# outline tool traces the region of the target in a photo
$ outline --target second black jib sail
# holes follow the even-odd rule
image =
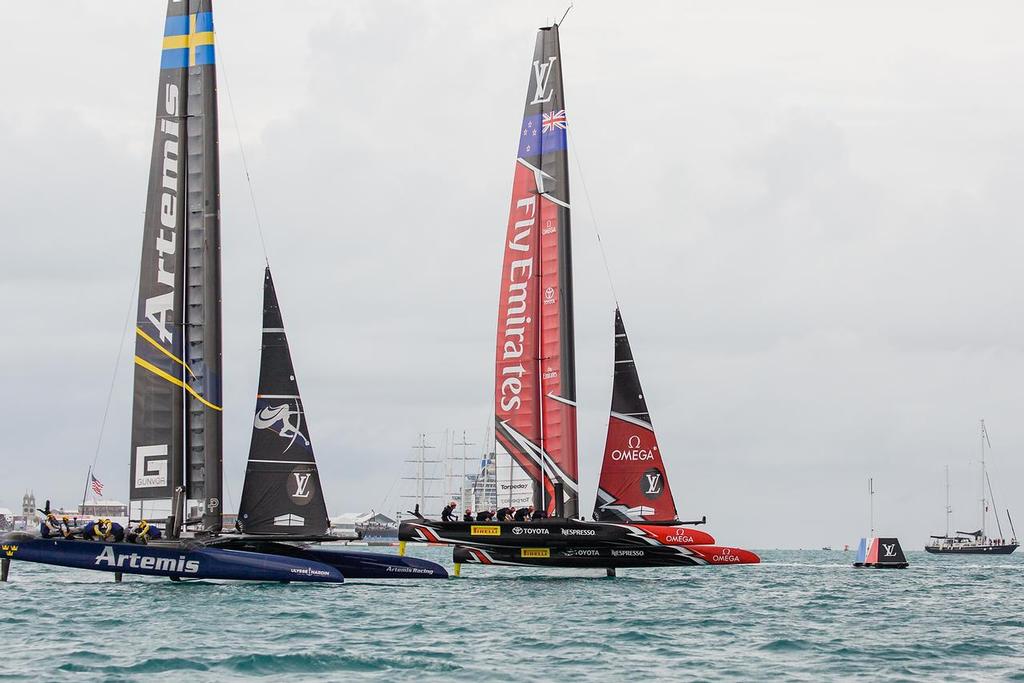
[[[271,272],[268,266],[265,271],[261,366],[250,449],[238,518],[241,531],[247,534],[269,534],[299,536],[325,535],[330,527],[311,441]]]

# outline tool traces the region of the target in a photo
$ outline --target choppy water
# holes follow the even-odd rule
[[[465,566],[462,579],[445,581],[353,583],[337,586],[258,584],[182,584],[129,576],[118,586],[109,574],[13,563],[10,584],[0,584],[0,641],[4,645],[0,678],[44,680],[140,680],[154,674],[199,681],[260,677],[399,680],[681,679],[752,680],[773,677],[808,680],[878,677],[903,680],[1024,679],[1024,553],[1004,558],[933,557],[921,552],[908,553],[912,567],[905,571],[852,569],[853,553],[817,551],[763,551],[760,566],[622,570],[614,580],[589,570],[505,569]],[[450,565],[450,550],[412,547],[411,552]]]

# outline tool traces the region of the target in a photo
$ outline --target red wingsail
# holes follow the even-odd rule
[[[533,505],[552,514],[555,510],[555,484],[562,484],[566,516],[576,516],[578,480],[571,255],[565,113],[557,25],[538,31],[517,157],[504,255],[496,347],[495,430],[500,452],[510,459],[508,477],[499,476],[498,504]]]
[[[636,522],[670,522],[678,518],[665,467],[648,410],[620,312],[615,310],[615,364],[611,410],[603,462],[594,514],[597,519]]]

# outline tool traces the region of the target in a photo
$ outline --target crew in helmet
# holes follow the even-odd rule
[[[163,535],[160,529],[150,524],[145,520],[141,520],[139,524],[129,535],[129,541],[135,543],[146,544],[151,540],[158,539]]]
[[[441,517],[443,522],[447,522],[456,521],[456,518],[454,516],[454,511],[457,506],[457,502],[453,500],[448,505],[443,508]]]
[[[48,538],[61,536],[61,525],[54,513],[47,511],[45,516],[40,525],[40,534],[42,538]]]
[[[103,518],[99,520],[87,523],[83,528],[83,537],[87,540],[91,540],[107,542],[120,542],[124,540],[125,531],[121,525],[107,518]]]
[[[67,515],[63,515],[61,521],[61,533],[64,538],[70,540],[74,538],[74,530]]]

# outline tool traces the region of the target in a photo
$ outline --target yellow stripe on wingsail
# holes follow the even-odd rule
[[[208,401],[190,386],[186,384],[181,380],[169,374],[141,358],[135,355],[135,364],[149,371],[167,381],[186,390],[190,394],[206,406],[217,411],[223,411],[222,407],[216,405]]]
[[[174,36],[168,36],[163,39],[163,49],[181,49],[189,47],[189,35],[176,35]]]
[[[181,359],[175,356],[167,350],[159,343],[138,327],[136,329],[138,335],[172,360],[185,368],[194,379],[195,376],[188,364]]]

